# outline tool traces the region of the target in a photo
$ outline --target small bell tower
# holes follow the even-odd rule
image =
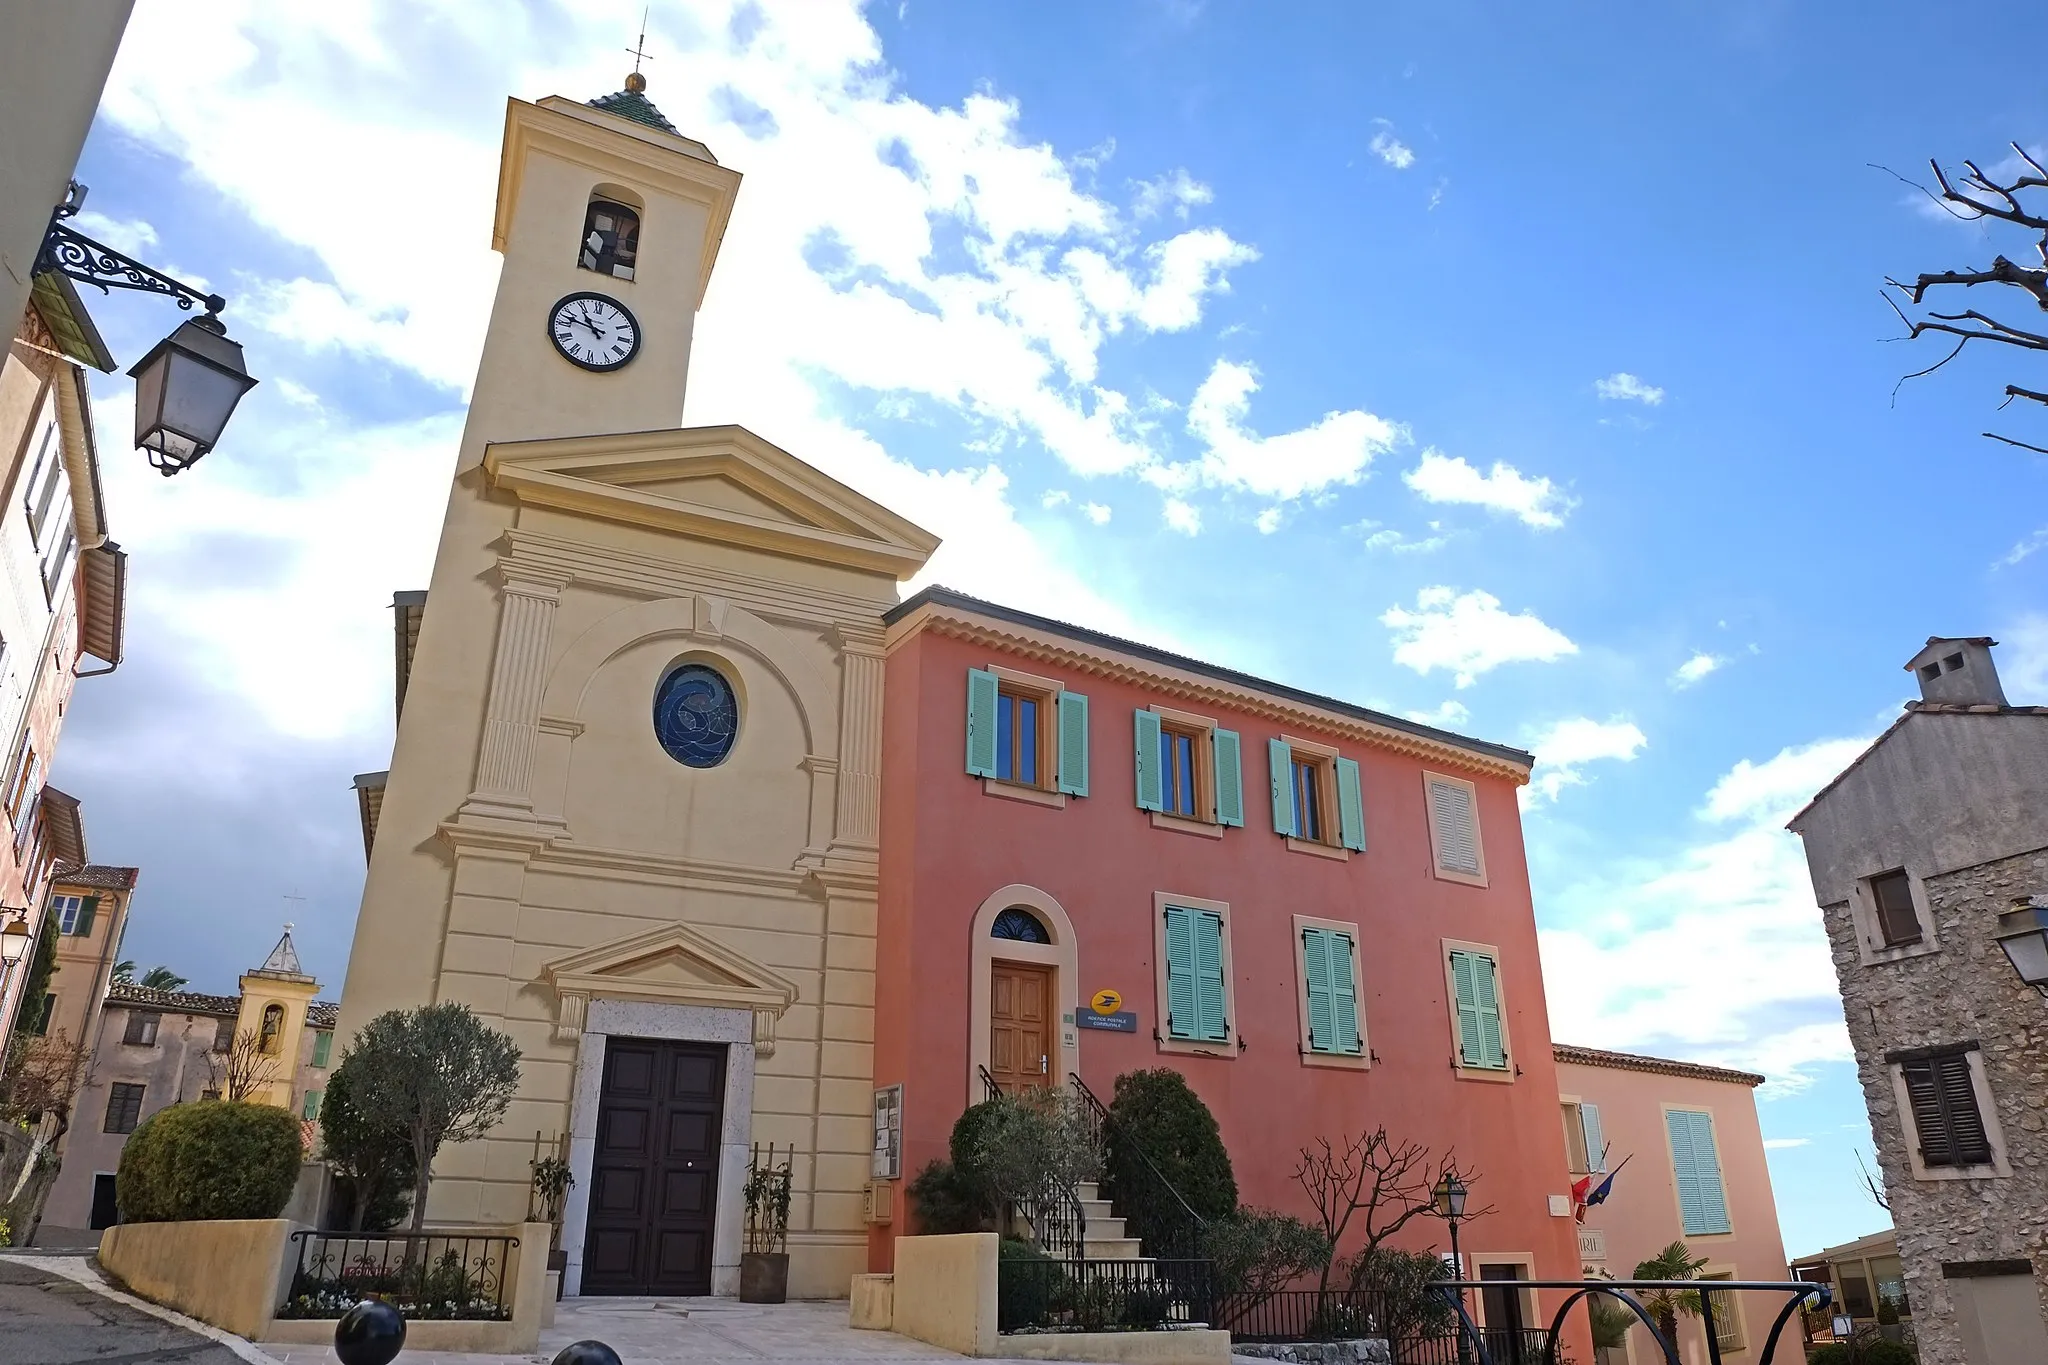
[[[636,70],[619,92],[583,103],[557,96],[508,103],[493,233],[503,264],[462,441],[457,473],[475,467],[490,442],[674,428],[681,422],[695,314],[704,296],[741,179],[701,143],[680,134],[647,97],[645,78]]]

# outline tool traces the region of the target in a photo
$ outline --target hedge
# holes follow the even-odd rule
[[[122,1222],[145,1222],[275,1218],[282,1212],[292,1196],[303,1158],[300,1121],[287,1110],[274,1106],[241,1102],[205,1101],[170,1106],[149,1117],[130,1134],[122,1152],[117,1179],[117,1198]]]

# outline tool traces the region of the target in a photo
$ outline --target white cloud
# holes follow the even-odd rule
[[[1454,699],[1447,699],[1434,709],[1426,711],[1408,711],[1404,713],[1406,718],[1420,723],[1441,727],[1459,726],[1468,723],[1472,714],[1464,704]]]
[[[1462,458],[1447,456],[1433,446],[1424,450],[1417,467],[1404,473],[1403,482],[1429,502],[1474,504],[1516,516],[1527,525],[1543,530],[1562,527],[1565,516],[1576,504],[1560,492],[1547,477],[1531,478],[1504,462],[1496,461],[1489,472],[1483,473]]]
[[[1601,400],[1617,400],[1636,401],[1648,406],[1660,405],[1666,396],[1664,388],[1648,385],[1631,372],[1618,372],[1595,382],[1595,388]]]
[[[1167,525],[1172,529],[1190,536],[1198,534],[1201,528],[1201,516],[1199,510],[1184,500],[1177,498],[1168,498],[1164,505],[1164,518]]]
[[[1107,505],[1095,502],[1090,502],[1082,505],[1081,510],[1090,522],[1098,526],[1106,525],[1112,518],[1112,509]]]
[[[159,237],[153,225],[141,219],[118,220],[91,209],[85,209],[74,215],[71,224],[76,230],[130,256],[141,256],[158,246]]]
[[[1137,182],[1132,208],[1133,215],[1141,221],[1169,212],[1182,220],[1187,219],[1192,207],[1213,202],[1213,190],[1207,185],[1194,180],[1184,168],[1177,168],[1168,174],[1146,181]]]
[[[1071,496],[1067,490],[1061,489],[1054,489],[1046,492],[1041,498],[1041,507],[1047,510],[1054,509],[1070,502]]]
[[[1804,1137],[1792,1137],[1790,1138],[1770,1138],[1763,1141],[1763,1147],[1767,1150],[1791,1149],[1810,1145],[1812,1139]]]
[[[1556,801],[1563,788],[1586,783],[1585,765],[1600,761],[1632,762],[1647,744],[1646,735],[1633,723],[1619,717],[1603,722],[1581,716],[1554,722],[1536,733],[1528,747],[1538,761],[1525,791],[1530,802]]]
[[[1577,644],[1530,612],[1510,613],[1503,610],[1499,599],[1481,589],[1461,593],[1449,586],[1430,586],[1418,591],[1415,610],[1392,606],[1379,618],[1395,636],[1394,661],[1425,676],[1439,667],[1453,673],[1459,689],[1472,685],[1480,675],[1506,663],[1525,661],[1552,661],[1578,652]]]
[[[2048,545],[2048,526],[2036,530],[2013,546],[2011,550],[1992,565],[1994,569],[2015,567]]]
[[[1555,1038],[1751,1068],[1770,1076],[1777,1092],[1802,1088],[1816,1063],[1846,1061],[1853,1056],[1841,1018],[1835,970],[1798,839],[1781,828],[1785,818],[1868,744],[1861,738],[1790,747],[1764,762],[1740,761],[1714,784],[1697,814],[1697,838],[1668,852],[1594,851],[1582,865],[1597,868],[1546,899],[1541,947]]]
[[[1262,510],[1255,519],[1256,528],[1263,535],[1271,535],[1278,531],[1283,523],[1283,508],[1276,505]]]
[[[1430,553],[1449,543],[1448,537],[1433,534],[1422,538],[1412,538],[1396,530],[1384,527],[1376,521],[1366,520],[1345,529],[1363,534],[1365,548],[1369,551],[1385,551],[1396,554]],[[1431,523],[1431,531],[1437,529],[1437,523]]]
[[[1372,138],[1369,145],[1370,149],[1382,162],[1398,170],[1408,169],[1415,164],[1416,156],[1412,149],[1400,141],[1392,132],[1390,127],[1382,127]]]
[[[1190,481],[1282,499],[1291,498],[1364,479],[1375,456],[1393,448],[1406,435],[1402,426],[1362,410],[1330,412],[1310,426],[1275,436],[1260,436],[1247,425],[1250,397],[1259,387],[1256,371],[1250,365],[1218,360],[1190,403],[1186,427],[1208,447],[1199,461],[1162,472],[1162,481],[1170,484]]]
[[[1697,652],[1673,670],[1669,682],[1674,688],[1683,689],[1693,686],[1730,662],[1725,657],[1706,652]]]

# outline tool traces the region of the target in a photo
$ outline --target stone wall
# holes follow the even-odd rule
[[[2018,897],[2048,892],[2048,847],[1923,878],[1937,946],[1930,951],[1896,960],[1864,963],[1848,901],[1823,909],[1900,1249],[1923,1365],[1966,1365],[1954,1302],[1944,1264],[2025,1258],[2033,1260],[2037,1288],[2048,1296],[2048,1001],[2020,981],[1994,940],[2000,914]],[[1900,1049],[1972,1042],[1978,1042],[2010,1175],[1983,1178],[1915,1179],[1908,1147],[1910,1137],[1885,1054]]]

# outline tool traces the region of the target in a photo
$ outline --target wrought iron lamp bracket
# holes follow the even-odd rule
[[[198,321],[216,331],[223,330],[216,317],[227,304],[223,296],[203,292],[66,226],[62,220],[69,216],[62,205],[53,214],[31,273],[56,272],[110,292],[113,287],[159,294],[173,299],[182,310],[190,311],[196,303],[204,306],[206,316]]]

